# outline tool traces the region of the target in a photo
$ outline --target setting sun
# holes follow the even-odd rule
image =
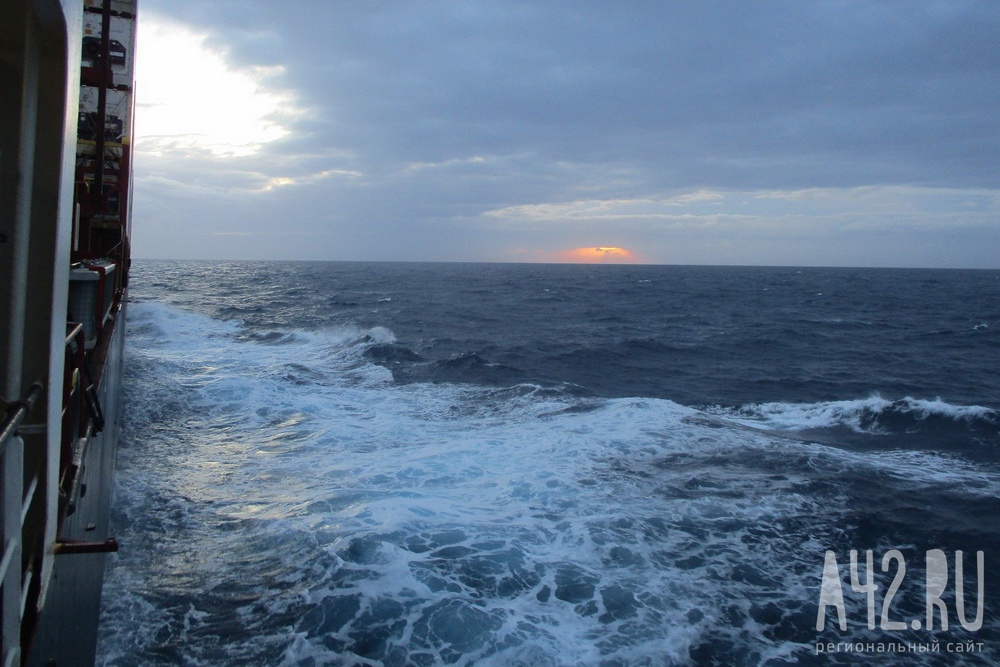
[[[613,246],[599,246],[597,247],[581,247],[559,253],[559,260],[565,262],[592,263],[631,263],[639,261],[634,252],[624,248]]]

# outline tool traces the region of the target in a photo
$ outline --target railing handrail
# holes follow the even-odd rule
[[[73,339],[80,335],[83,331],[83,327],[82,323],[70,322],[66,324],[68,324],[69,329],[64,343],[68,346],[73,342]]]
[[[15,435],[36,401],[42,395],[43,387],[40,382],[35,382],[28,389],[22,398],[7,404],[4,409],[6,413],[0,429],[0,457],[6,448],[8,442]]]

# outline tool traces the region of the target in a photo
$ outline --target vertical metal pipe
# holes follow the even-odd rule
[[[20,119],[20,141],[17,167],[18,179],[15,197],[15,215],[11,246],[11,285],[10,308],[8,315],[9,331],[7,358],[5,395],[12,400],[20,396],[22,389],[23,353],[26,316],[32,199],[38,113],[39,43],[33,12],[28,12],[25,30],[24,63],[21,92],[22,100]]]
[[[7,359],[4,392],[12,399],[20,397],[22,391],[23,357],[27,312],[29,258],[35,159],[38,124],[38,85],[41,56],[34,12],[26,8],[25,13],[19,140],[11,254],[11,281]],[[9,545],[13,549],[11,561],[18,566],[10,566],[4,576],[0,620],[4,662],[20,662],[20,638],[22,611],[21,547],[23,472],[23,442],[17,437],[10,439],[2,455],[3,506],[0,515],[2,522],[2,542],[5,548]]]
[[[97,134],[95,151],[97,160],[94,182],[94,190],[91,194],[95,205],[94,210],[99,214],[105,214],[104,181],[106,143],[107,95],[107,90],[113,83],[113,75],[111,71],[110,52],[111,0],[103,0],[102,13],[102,28],[100,52],[98,64],[98,82]]]

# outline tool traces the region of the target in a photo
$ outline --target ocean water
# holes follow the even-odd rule
[[[545,265],[200,262],[145,261],[134,264],[128,322],[126,411],[113,522],[122,550],[108,562],[98,663],[108,665],[600,665],[995,664],[1000,658],[1000,271]],[[874,595],[852,588],[851,550],[859,562],[854,583],[875,582]],[[927,600],[945,572],[939,606]],[[839,569],[824,575],[828,557]]]

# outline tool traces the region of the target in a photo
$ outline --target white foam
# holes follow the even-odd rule
[[[386,652],[420,653],[432,662],[463,664],[594,664],[603,660],[684,662],[706,635],[778,656],[799,650],[733,622],[725,610],[739,600],[761,598],[791,605],[813,597],[821,547],[811,534],[788,533],[784,521],[808,516],[819,525],[835,526],[846,505],[803,492],[813,470],[870,465],[864,456],[742,429],[665,400],[637,398],[582,402],[528,385],[501,390],[446,384],[393,385],[388,371],[364,360],[365,346],[395,340],[387,329],[296,332],[279,345],[246,337],[240,327],[150,304],[133,310],[128,354],[135,370],[128,387],[129,422],[119,470],[120,539],[129,546],[108,574],[102,656],[156,656],[168,638],[214,635],[229,657],[267,651],[283,664],[381,661],[359,638],[383,636]],[[760,405],[745,423],[842,424],[861,409],[880,409],[881,399],[820,406]],[[170,647],[179,663],[212,662],[208,646],[192,641]],[[234,613],[248,632],[231,631],[219,609]]]
[[[877,427],[873,426],[873,418],[892,410],[912,415],[916,419],[925,419],[932,416],[944,416],[959,420],[966,420],[978,418],[995,418],[997,412],[984,406],[965,406],[949,404],[938,397],[932,400],[908,397],[895,401],[890,401],[876,394],[867,398],[813,403],[798,403],[776,402],[744,405],[737,408],[708,408],[709,412],[749,426],[796,431],[846,426],[859,433],[879,433]]]
[[[919,418],[925,418],[935,415],[947,416],[959,420],[967,420],[979,418],[992,418],[996,417],[996,412],[990,408],[976,405],[966,406],[955,405],[944,402],[940,397],[930,400],[907,397],[901,400],[906,410],[914,414]]]

